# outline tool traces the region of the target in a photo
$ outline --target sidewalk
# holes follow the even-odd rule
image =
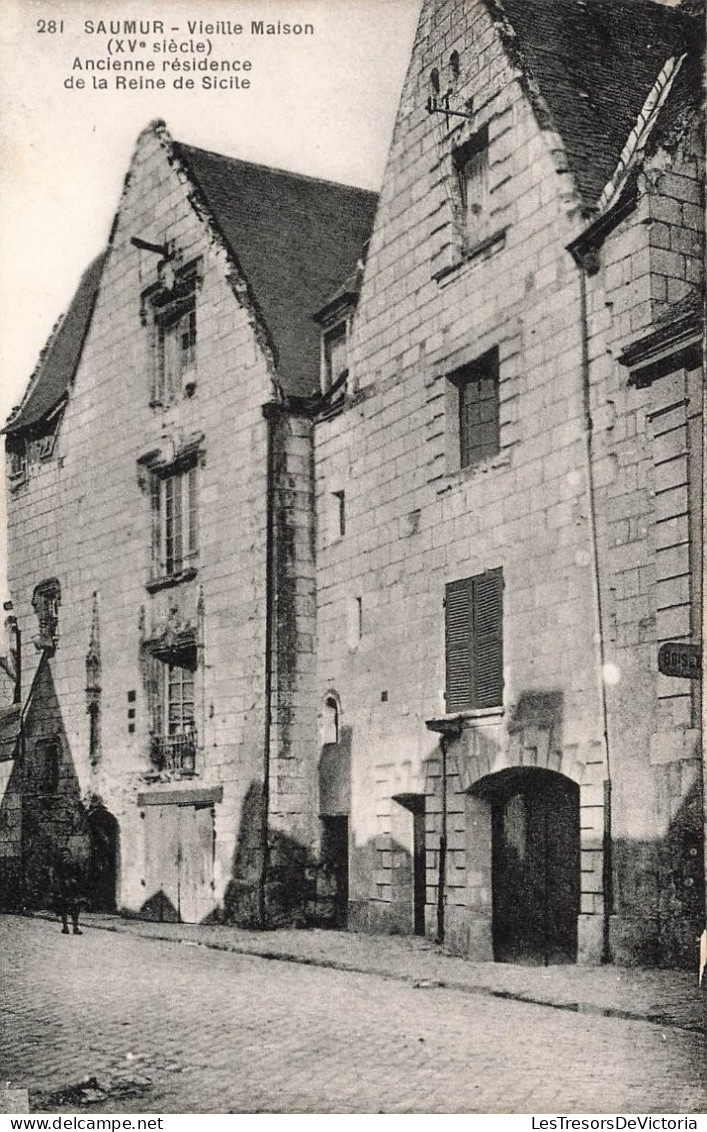
[[[563,966],[537,967],[475,962],[448,954],[428,939],[410,936],[365,935],[349,932],[317,929],[258,932],[229,926],[161,923],[121,918],[116,915],[86,914],[83,918],[84,927],[283,961],[367,973],[410,983],[428,992],[442,986],[473,994],[482,994],[536,1003],[562,1009],[647,1021],[662,1026],[698,1031],[704,1028],[704,1000],[698,986],[696,973],[639,968]],[[37,913],[41,918],[55,920],[51,913]]]

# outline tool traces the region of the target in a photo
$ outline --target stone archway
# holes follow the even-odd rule
[[[88,897],[91,911],[114,912],[116,908],[119,850],[119,827],[117,819],[101,804],[93,807],[87,812],[90,838],[90,854],[88,888]]]
[[[472,801],[484,812],[483,821],[475,823],[484,841],[477,846],[477,852],[484,857],[490,874],[493,954],[496,961],[544,964],[577,962],[577,923],[580,899],[580,849],[579,786],[558,772],[536,767],[513,767],[485,776],[476,782],[471,791]]]

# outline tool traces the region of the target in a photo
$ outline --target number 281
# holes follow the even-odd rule
[[[49,20],[49,21],[41,19],[37,21],[37,33],[48,33],[50,34],[63,33],[64,29],[64,21]]]

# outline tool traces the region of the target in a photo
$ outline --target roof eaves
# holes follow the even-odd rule
[[[566,246],[576,262],[586,267],[592,275],[595,270],[592,260],[587,259],[588,254],[597,252],[610,232],[627,216],[635,209],[638,201],[638,181],[636,171],[633,170],[622,185],[620,193],[604,211],[593,218],[587,227]]]
[[[277,351],[259,305],[240,263],[236,251],[227,237],[208,202],[206,193],[189,161],[189,147],[173,139],[164,123],[155,124],[155,131],[165,147],[171,164],[190,186],[190,201],[196,212],[208,225],[225,254],[229,264],[228,281],[239,303],[246,311],[259,344],[270,363],[271,376],[277,386]]]
[[[571,160],[565,139],[542,92],[541,86],[521,42],[520,37],[503,5],[503,0],[482,0],[493,21],[510,64],[516,70],[519,83],[530,105],[538,125],[543,135],[552,134],[551,148],[557,172],[569,173],[578,203],[582,205],[583,215],[589,218],[596,210],[593,202],[585,199]],[[558,161],[558,154],[564,159]]]
[[[650,332],[628,345],[618,357],[619,364],[630,370],[629,384],[640,388],[645,386],[666,373],[671,372],[680,364],[699,365],[702,357],[704,325],[704,313],[701,300],[696,294],[692,294],[664,312]]]
[[[605,211],[619,194],[631,169],[640,158],[663,106],[669,95],[674,81],[686,57],[686,52],[679,56],[671,56],[664,65],[639,114],[636,122],[625,144],[614,172],[605,186],[599,199],[598,206],[600,212]]]
[[[94,259],[84,272],[66,313],[57,321],[42,351],[23,398],[18,408],[12,412],[0,434],[11,434],[28,430],[41,422],[52,418],[65,404],[82,356],[84,344],[92,322],[107,252],[105,251]],[[57,368],[52,373],[52,362]],[[72,332],[76,332],[76,338],[72,339]],[[65,356],[61,357],[62,348]]]

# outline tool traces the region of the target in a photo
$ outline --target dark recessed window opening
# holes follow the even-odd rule
[[[466,245],[470,247],[484,240],[489,233],[489,210],[490,206],[488,164],[488,132],[485,127],[465,143],[454,151],[454,161],[458,182],[463,232]]]
[[[498,353],[495,348],[479,359],[450,375],[450,380],[458,389],[460,466],[468,467],[490,458],[498,453],[500,445],[500,419]]]
[[[347,338],[346,323],[342,322],[325,333],[323,341],[324,359],[324,372],[323,379],[324,393],[330,389],[339,382],[344,380],[348,373],[347,350]]]
[[[61,600],[61,591],[58,579],[52,578],[38,584],[33,593],[32,604],[37,617],[39,633],[35,640],[36,648],[52,651],[56,646],[58,639],[58,630],[59,608]]]
[[[342,489],[341,491],[333,492],[336,514],[335,530],[337,537],[343,537],[346,532],[346,518],[345,493]]]

